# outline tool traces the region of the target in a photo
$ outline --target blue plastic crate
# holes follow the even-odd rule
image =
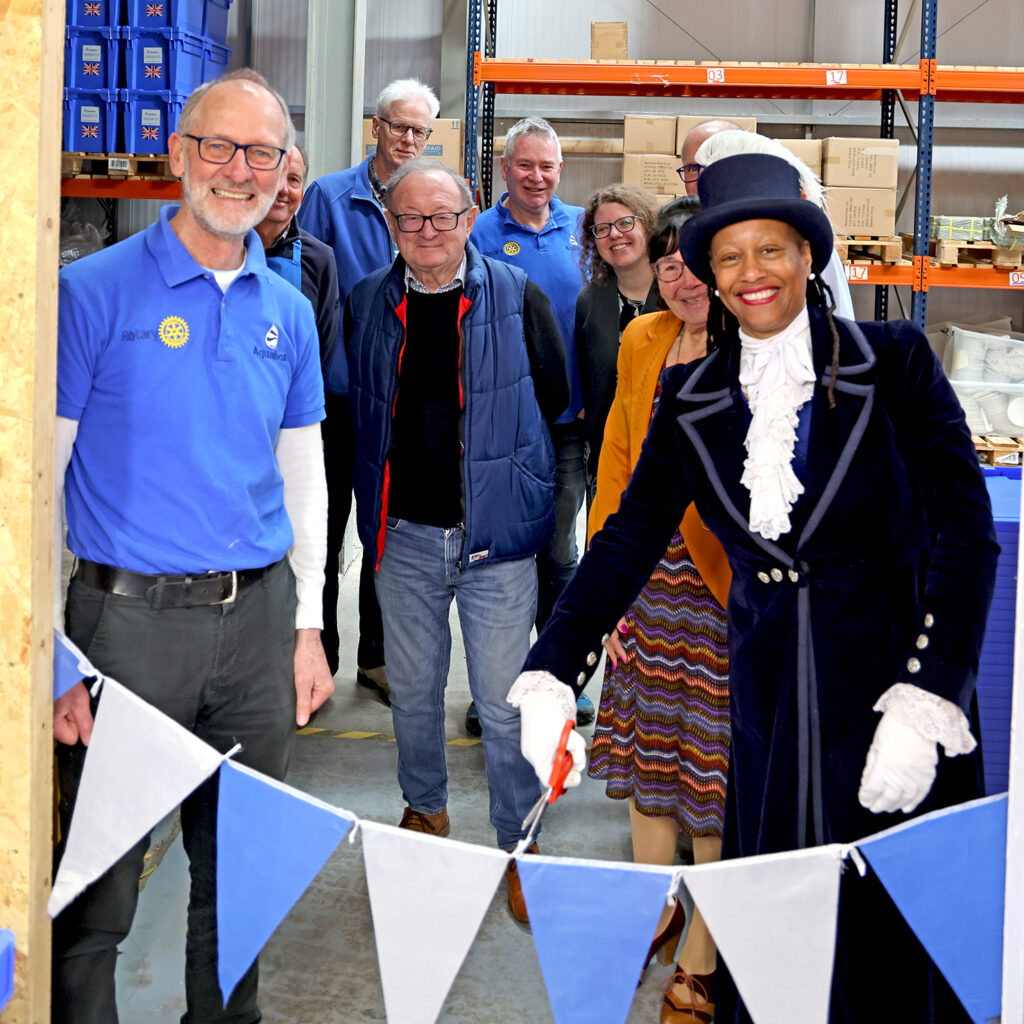
[[[116,26],[119,22],[120,0],[66,0],[66,25],[71,26],[97,27],[108,26]]]
[[[226,40],[228,17],[231,0],[205,0],[204,23],[203,34],[216,44],[223,46]]]
[[[116,27],[87,27],[69,26],[66,30],[66,39],[64,69],[65,73],[65,86],[69,88],[91,90],[118,88],[119,83],[120,29]]]
[[[126,81],[127,90],[142,92],[170,91],[188,94],[202,82],[205,56],[205,39],[171,28],[157,28],[141,29],[130,27],[123,29]]]
[[[206,82],[215,79],[226,71],[231,52],[231,48],[216,43],[206,38],[204,48],[204,58],[202,80]]]
[[[131,27],[148,29],[160,27],[167,27],[197,35],[204,35],[204,12],[205,0],[127,0],[127,17],[126,24]]]
[[[13,995],[14,983],[15,951],[15,937],[9,929],[0,929],[0,1011],[2,1011]]]
[[[119,151],[119,90],[78,90],[65,88],[64,96],[63,149],[69,152],[111,153]]]
[[[986,483],[992,503],[997,537],[1002,549],[998,559],[994,594],[979,663],[977,690],[986,794],[1005,792],[1008,787],[1010,720],[1012,700],[1019,522],[1021,487],[1021,469],[1017,467],[998,467],[985,470]]]
[[[155,155],[168,153],[168,136],[174,131],[187,98],[187,94],[164,90],[156,93],[127,90],[123,94],[123,118],[126,153]]]

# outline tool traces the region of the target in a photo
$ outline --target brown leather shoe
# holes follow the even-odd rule
[[[506,870],[508,888],[508,907],[514,918],[522,925],[529,925],[529,919],[516,861],[512,858]],[[534,842],[525,850],[525,854],[539,854],[538,844]]]
[[[446,808],[434,814],[419,812],[407,807],[404,812],[399,828],[415,831],[428,835],[442,837],[448,836],[450,831],[449,817]]]

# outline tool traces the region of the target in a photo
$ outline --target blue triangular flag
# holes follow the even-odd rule
[[[894,902],[975,1023],[980,1024],[1000,1016],[1007,825],[1007,794],[1001,794],[928,814],[856,844],[882,882]]]
[[[294,905],[356,820],[324,803],[230,760],[224,762],[220,770],[217,834],[217,888],[218,976],[225,1003],[272,933]]]
[[[85,656],[67,636],[55,629],[54,632],[53,699],[57,699],[84,678],[99,675]]]
[[[530,855],[516,858],[534,940],[556,1024],[621,1024],[626,1020],[643,966],[672,882],[674,868],[627,864],[612,866],[607,863]]]

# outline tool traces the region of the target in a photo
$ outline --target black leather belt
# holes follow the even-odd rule
[[[281,562],[260,568],[235,571],[189,575],[153,575],[139,573],[81,559],[76,562],[72,578],[80,581],[83,585],[122,596],[144,598],[154,609],[220,605],[233,603],[241,592],[261,580]]]

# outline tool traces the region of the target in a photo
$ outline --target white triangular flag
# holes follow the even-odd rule
[[[362,826],[366,874],[387,1020],[404,1024],[433,1024],[473,941],[510,858],[501,851],[437,838],[363,820]]]
[[[844,847],[835,844],[793,852],[751,857],[682,869],[683,878],[700,910],[755,1024],[825,1024],[828,1019],[836,933],[840,876]]]
[[[47,907],[52,918],[101,875],[218,768],[223,758],[217,751],[113,679],[105,679],[85,760],[66,846]]]

